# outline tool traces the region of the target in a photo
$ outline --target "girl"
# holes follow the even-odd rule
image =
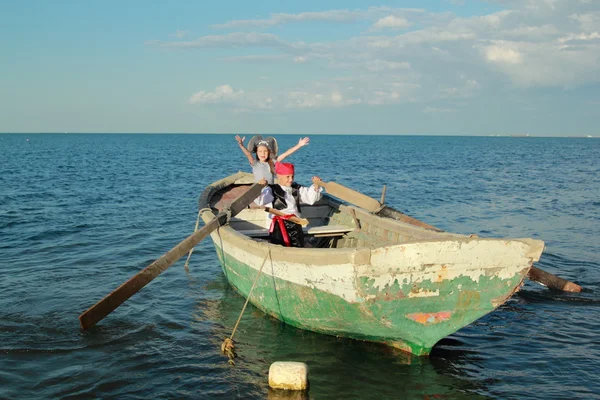
[[[262,179],[266,180],[268,184],[274,184],[275,164],[282,161],[287,157],[302,147],[308,145],[310,140],[308,136],[299,140],[297,145],[291,148],[279,156],[276,155],[278,150],[276,140],[272,137],[268,137],[263,139],[261,135],[254,136],[250,141],[247,148],[244,144],[245,137],[236,136],[235,138],[240,148],[247,157],[252,169],[255,180],[257,182]],[[252,158],[252,153],[256,153],[256,159]]]

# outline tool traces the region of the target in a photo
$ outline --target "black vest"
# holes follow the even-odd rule
[[[278,209],[276,210],[281,210],[287,207],[287,204],[285,200],[285,192],[278,183],[277,184],[269,185],[272,190],[274,198],[273,203],[273,208]],[[292,195],[296,202],[296,204],[299,214],[301,211],[300,204],[299,191],[300,185],[294,182],[291,184],[292,190]]]

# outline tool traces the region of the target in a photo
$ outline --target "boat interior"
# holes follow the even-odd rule
[[[335,198],[325,194],[322,199],[313,205],[301,204],[301,216],[310,222],[304,229],[306,247],[313,248],[353,248],[364,247],[373,248],[398,244],[413,241],[436,239],[465,236],[448,233],[435,228],[431,229],[423,227],[428,225],[397,212],[399,218],[385,218],[369,212],[361,208],[343,203]],[[236,231],[257,241],[268,241],[270,221],[264,207],[252,204],[230,220],[230,226]],[[211,196],[210,207],[215,211],[220,211],[226,208],[239,196],[249,189],[250,184],[239,184],[235,183],[217,191]],[[410,223],[400,220],[404,216]]]

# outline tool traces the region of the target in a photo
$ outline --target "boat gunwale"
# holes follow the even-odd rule
[[[391,218],[380,216],[358,206],[346,204],[339,200],[325,193],[323,197],[329,207],[348,213],[352,210],[361,214],[365,217],[373,220],[380,224],[389,224],[394,227],[405,230],[409,229],[427,234],[436,234],[452,236],[465,236],[460,234],[456,234],[439,230],[434,230],[427,228],[410,224],[406,222]],[[250,185],[253,181],[253,175],[245,172],[240,171],[215,182],[206,187],[199,199],[199,207],[200,211],[204,210],[209,211],[216,216],[217,213],[213,211],[210,200],[214,194],[220,190],[233,185],[240,179],[249,178],[248,182],[238,183],[240,185]],[[379,247],[385,247],[390,245],[376,246]],[[206,221],[206,218],[202,218]]]
[[[349,213],[353,211],[363,217],[368,219],[379,225],[386,225],[405,231],[421,232],[431,237],[386,244],[382,243],[381,245],[372,247],[362,246],[342,248],[300,248],[284,247],[272,244],[266,241],[257,241],[232,227],[228,224],[218,228],[228,236],[232,235],[236,240],[242,240],[246,247],[253,247],[258,250],[268,248],[282,250],[292,255],[298,252],[304,255],[310,254],[321,255],[325,253],[352,256],[358,251],[362,253],[382,249],[390,249],[401,246],[418,244],[426,242],[430,243],[454,241],[464,243],[468,243],[475,240],[480,241],[518,241],[530,246],[529,253],[533,261],[538,261],[544,249],[544,242],[538,239],[524,238],[484,238],[473,235],[467,235],[442,231],[436,231],[391,218],[380,216],[358,206],[345,204],[337,199],[325,194],[324,198],[330,207],[338,209],[342,212]],[[246,178],[247,182],[239,182],[238,185],[251,185],[254,177],[249,173],[240,171],[214,182],[206,187],[199,199],[200,214],[206,224],[217,215],[210,203],[212,197],[220,190],[233,185],[238,181]]]

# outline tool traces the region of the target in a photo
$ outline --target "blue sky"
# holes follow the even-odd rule
[[[210,2],[188,1],[13,1],[0,1],[0,132],[144,132],[308,134],[444,134],[461,135],[526,134],[549,136],[600,135],[600,0],[373,1],[230,1]]]

